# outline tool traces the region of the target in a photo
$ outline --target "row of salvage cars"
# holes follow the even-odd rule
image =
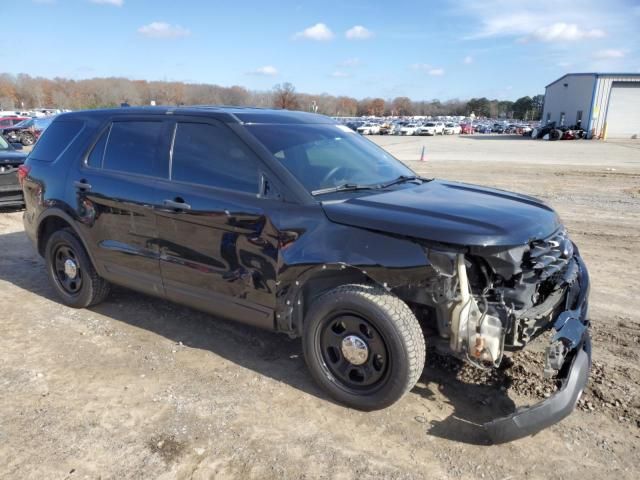
[[[55,116],[33,118],[16,115],[0,116],[0,209],[11,208],[20,208],[24,206],[24,200],[22,191],[19,181],[20,169],[28,155],[22,151],[24,145],[28,147],[34,145],[44,131],[51,123]]]
[[[20,169],[26,158],[27,154],[22,152],[22,143],[10,143],[0,134],[0,209],[20,207],[24,206],[24,201],[22,192],[18,177]]]
[[[361,134],[366,135],[382,135],[386,134],[393,135],[409,136],[414,135],[425,135],[429,136],[442,135],[452,135],[464,133],[461,125],[453,122],[428,121],[423,123],[413,122],[402,122],[384,123],[366,122],[362,124],[348,124],[349,127]]]
[[[493,133],[504,134],[530,135],[533,128],[530,124],[497,122],[493,123],[485,121],[479,122],[459,122],[431,120],[421,121],[415,120],[387,122],[382,123],[374,121],[358,122],[349,122],[345,125],[363,135],[386,135],[415,136],[419,135],[434,136],[438,135],[483,134]]]

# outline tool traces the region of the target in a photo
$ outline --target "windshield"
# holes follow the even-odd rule
[[[412,171],[379,147],[344,126],[327,124],[285,124],[278,125],[255,124],[245,127],[311,192],[346,184],[369,185],[378,185],[392,181],[403,175],[408,176],[415,175]]]
[[[4,138],[0,135],[0,150],[9,150],[10,148],[8,144]]]

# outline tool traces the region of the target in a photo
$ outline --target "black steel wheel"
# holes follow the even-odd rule
[[[324,293],[314,301],[304,317],[303,348],[306,362],[313,377],[334,399],[351,407],[369,411],[387,407],[394,403],[416,384],[424,366],[425,356],[425,345],[421,327],[413,313],[405,303],[385,289],[368,285],[344,285]]]
[[[377,329],[366,319],[348,312],[343,312],[325,322],[319,337],[319,348],[326,366],[345,389],[360,392],[374,389],[383,379],[388,370],[389,357],[385,340]]]
[[[55,271],[56,279],[60,287],[69,295],[76,295],[80,292],[82,284],[82,271],[76,254],[71,246],[64,244],[59,244],[54,253]]]
[[[98,275],[82,243],[72,230],[68,228],[53,232],[46,241],[45,254],[48,275],[54,288],[63,302],[70,307],[83,308],[99,303],[105,299],[110,289],[110,284]]]

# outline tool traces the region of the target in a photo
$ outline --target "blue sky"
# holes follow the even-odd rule
[[[569,2],[538,0],[523,2],[508,0],[403,1],[329,0],[316,1],[228,0],[0,0],[4,49],[0,49],[0,72],[78,78],[121,76],[135,79],[170,80],[244,86],[263,91],[284,80],[293,83],[300,92],[390,97],[403,95],[422,100],[474,97],[512,98],[544,92],[544,86],[566,72],[593,71],[640,72],[640,0],[576,0]],[[6,22],[10,18],[27,20]]]

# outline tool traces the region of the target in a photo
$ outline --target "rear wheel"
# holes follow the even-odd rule
[[[110,289],[109,283],[98,275],[91,261],[82,244],[72,230],[64,229],[53,232],[47,241],[45,249],[45,257],[47,265],[47,271],[52,284],[64,304],[76,308],[84,308],[102,302],[108,294]]]
[[[408,306],[397,297],[381,288],[365,285],[345,285],[329,291],[314,301],[305,319],[303,342],[305,359],[313,377],[333,398],[351,407],[367,411],[388,407],[399,399],[415,385],[424,367],[425,355],[425,343],[420,325]]]

